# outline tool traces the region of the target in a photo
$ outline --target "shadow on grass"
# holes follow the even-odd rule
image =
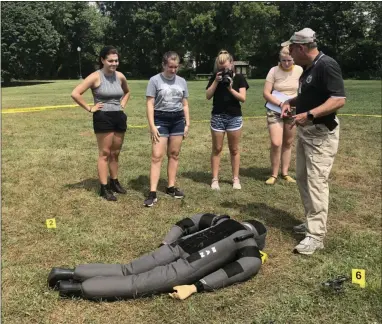
[[[55,83],[52,81],[29,81],[25,80],[27,81],[14,81],[6,83],[2,82],[1,83],[1,88],[14,87],[26,86],[39,85],[51,83]]]
[[[181,173],[181,176],[188,178],[194,181],[195,182],[203,183],[208,185],[212,184],[211,183],[212,176],[210,172],[200,171],[189,171]]]
[[[255,178],[253,179],[264,181],[270,176],[271,172],[270,168],[262,168],[254,167],[250,167],[248,168],[240,168],[240,170],[239,174],[242,176],[250,177],[251,178]]]
[[[184,172],[180,175],[186,178],[188,178],[194,181],[195,182],[206,184],[209,186],[211,185],[212,176],[210,172],[196,171],[191,171],[187,172]],[[232,184],[233,183],[231,179],[229,180],[223,178],[219,178],[219,183],[223,183]]]
[[[84,189],[88,191],[95,191],[99,189],[100,185],[99,180],[94,178],[90,178],[79,182],[78,183],[70,184],[65,185],[65,188],[72,189]]]
[[[145,195],[149,193],[150,187],[150,181],[148,176],[144,176],[140,175],[138,178],[130,180],[128,184],[128,186],[132,189]],[[162,191],[164,192],[168,184],[166,180],[162,178],[159,180],[157,192],[158,191]]]
[[[251,167],[249,168],[241,168],[239,173],[241,177],[242,176],[253,178],[257,180],[265,181],[269,177],[270,173],[270,168],[261,168]],[[212,176],[211,172],[201,171],[190,171],[186,172],[182,172],[181,176],[185,177],[197,182],[209,185],[211,184]],[[232,179],[226,180],[228,179],[219,178],[219,183],[225,183],[232,184]]]
[[[297,239],[301,239],[301,235],[297,235],[293,233],[293,226],[299,225],[301,221],[293,216],[293,215],[283,210],[271,207],[263,203],[258,203],[240,204],[234,201],[232,202],[227,201],[222,203],[221,205],[226,208],[233,208],[238,209],[243,216],[244,220],[248,216],[255,219],[259,220],[264,223],[267,227],[272,227],[277,228],[289,235]]]

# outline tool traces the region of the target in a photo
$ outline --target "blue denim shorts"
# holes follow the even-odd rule
[[[241,129],[243,125],[243,120],[242,116],[233,116],[226,114],[212,114],[211,121],[211,128],[212,130],[217,132],[234,131]]]
[[[183,136],[185,128],[185,119],[183,111],[173,112],[154,111],[154,122],[157,129],[161,137],[178,136]]]

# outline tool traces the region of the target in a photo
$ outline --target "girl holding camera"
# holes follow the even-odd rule
[[[244,103],[246,99],[246,92],[249,86],[243,75],[234,73],[233,57],[225,50],[221,50],[216,58],[215,62],[214,71],[216,74],[211,77],[206,88],[206,96],[207,100],[213,99],[213,106],[211,120],[212,150],[211,157],[212,178],[211,187],[214,190],[220,190],[218,175],[223,144],[225,133],[227,133],[228,144],[231,158],[232,173],[233,181],[233,189],[242,189],[239,178],[240,156],[239,145],[243,123],[241,107],[240,103]]]

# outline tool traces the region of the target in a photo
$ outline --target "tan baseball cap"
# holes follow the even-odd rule
[[[287,46],[288,46],[295,43],[300,44],[305,44],[315,42],[316,40],[315,32],[311,29],[309,28],[305,28],[295,33],[294,33],[291,38],[287,41],[286,41],[281,44],[282,47]]]

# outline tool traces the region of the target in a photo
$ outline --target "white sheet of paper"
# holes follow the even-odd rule
[[[283,102],[291,98],[293,98],[282,93],[277,91],[278,90],[273,90],[272,93],[272,95],[279,99],[279,100]],[[269,102],[266,102],[266,103],[265,107],[278,113],[281,114],[281,109],[280,107]]]

